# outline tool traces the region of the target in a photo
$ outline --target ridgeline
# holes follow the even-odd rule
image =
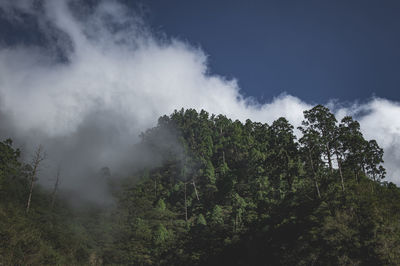
[[[20,161],[20,151],[14,148],[11,140],[0,142],[0,265],[400,265],[400,189],[393,183],[384,182],[383,151],[374,140],[364,139],[358,122],[347,116],[339,122],[326,107],[319,105],[304,113],[304,120],[299,130],[301,137],[295,138],[293,126],[284,118],[280,118],[271,125],[249,121],[233,121],[222,115],[210,115],[205,111],[198,112],[192,109],[176,111],[171,115],[160,117],[157,126],[142,133],[140,145],[158,155],[162,163],[151,168],[139,169],[125,177],[113,178],[106,167],[109,190],[115,201],[114,207],[103,207],[88,203],[78,208],[72,207],[57,180],[52,191],[45,190],[36,181],[41,175],[36,170],[44,156],[39,149],[30,164]]]

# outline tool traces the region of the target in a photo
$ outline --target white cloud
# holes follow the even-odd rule
[[[119,158],[129,142],[135,142],[140,132],[154,125],[160,115],[169,114],[175,109],[186,108],[205,109],[211,113],[224,114],[231,118],[243,120],[248,119],[270,123],[282,115],[297,127],[303,118],[302,112],[312,106],[294,96],[283,94],[263,105],[242,96],[236,81],[209,73],[206,54],[201,50],[177,39],[155,37],[140,17],[115,2],[105,2],[78,19],[71,11],[68,1],[45,1],[41,19],[49,23],[42,23],[41,29],[48,36],[54,34],[54,28],[64,33],[67,38],[52,44],[62,49],[67,57],[67,63],[55,60],[55,49],[26,46],[0,48],[0,111],[9,114],[16,130],[33,143],[49,139],[58,145],[48,148],[62,161],[70,161],[71,166],[78,161],[70,159],[84,153],[86,158],[91,157],[93,168],[106,164],[110,158]],[[384,99],[374,99],[367,103],[347,108],[337,108],[340,116],[363,109],[365,114],[359,117],[363,131],[368,138],[374,138],[390,153],[385,158],[391,180],[400,185],[398,162],[400,145],[399,138],[399,104]],[[84,152],[83,141],[90,142],[97,147],[93,153]],[[0,0],[0,8],[10,10],[10,3]],[[96,130],[88,130],[85,124],[90,119]],[[88,133],[100,136],[88,138]]]

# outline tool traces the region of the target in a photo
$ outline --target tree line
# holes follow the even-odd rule
[[[137,148],[146,148],[161,158],[162,164],[156,167],[139,169],[124,178],[116,179],[109,177],[109,185],[117,206],[110,209],[87,207],[89,211],[78,211],[68,207],[67,201],[61,200],[54,204],[54,193],[42,191],[32,197],[31,212],[27,212],[26,200],[32,196],[31,184],[35,163],[25,167],[18,159],[19,151],[13,148],[10,141],[2,142],[0,148],[0,178],[1,216],[0,239],[8,248],[0,248],[4,264],[26,264],[26,253],[40,265],[47,259],[55,264],[62,262],[87,265],[222,265],[396,265],[400,264],[400,189],[392,183],[383,181],[386,174],[383,164],[383,151],[375,140],[366,140],[361,132],[359,123],[347,115],[339,123],[327,107],[319,105],[304,112],[304,120],[298,130],[300,136],[297,140],[293,126],[283,116],[270,125],[249,120],[244,122],[234,121],[222,115],[211,115],[203,110],[183,109],[159,118],[157,126],[142,133]],[[33,250],[19,238],[17,231],[10,231],[8,226],[14,221],[36,233],[28,238],[43,244],[43,248]],[[78,247],[67,247],[63,241],[79,243]]]

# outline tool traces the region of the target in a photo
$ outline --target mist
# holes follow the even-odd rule
[[[129,175],[136,168],[159,164],[160,160],[146,150],[137,147],[140,133],[156,125],[159,116],[172,113],[176,109],[186,108],[203,109],[211,113],[225,115],[232,119],[260,121],[270,123],[283,115],[296,127],[302,122],[303,112],[314,105],[294,96],[282,93],[264,104],[255,99],[243,96],[236,80],[210,73],[206,51],[187,42],[152,30],[147,24],[140,11],[127,8],[117,1],[105,1],[77,8],[78,1],[14,1],[0,0],[1,17],[17,25],[24,25],[27,17],[34,22],[43,40],[36,44],[1,44],[0,52],[0,138],[13,138],[17,147],[22,148],[24,157],[27,161],[37,145],[43,144],[47,155],[39,182],[50,188],[55,182],[51,179],[59,165],[62,170],[62,189],[73,191],[85,199],[97,202],[107,201],[106,180],[92,178],[105,166],[110,168],[112,176]],[[363,133],[368,138],[377,140],[379,145],[385,149],[385,166],[388,171],[387,180],[400,184],[400,170],[397,163],[400,158],[400,122],[397,118],[400,114],[400,103],[372,96],[369,101],[361,103],[341,103],[333,100],[326,103],[335,113],[339,119],[345,115],[352,115],[360,122]]]

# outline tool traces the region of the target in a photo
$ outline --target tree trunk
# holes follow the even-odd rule
[[[157,180],[155,177],[154,181],[154,185],[155,199],[157,199]]]
[[[188,219],[187,204],[187,192],[186,187],[187,183],[185,179],[184,188],[184,199],[185,203],[184,201],[185,209],[185,220],[187,223]]]
[[[344,179],[343,177],[341,165],[341,158],[339,158],[339,156],[337,152],[336,151],[336,156],[337,158],[339,171],[341,179],[342,191],[345,191]]]
[[[361,165],[362,172],[363,170],[364,175],[366,175],[366,172],[365,167],[363,162]]]
[[[32,162],[33,168],[31,175],[29,194],[28,200],[27,202],[26,213],[28,213],[30,209],[31,202],[33,190],[34,183],[36,178],[39,166],[40,163],[45,159],[45,155],[43,153],[43,148],[40,144],[39,146],[35,152]]]
[[[235,214],[234,229],[234,233],[238,232],[237,231],[238,217],[237,211]]]
[[[290,168],[289,164],[290,162],[290,158],[287,152],[285,152],[287,163],[286,161],[287,175],[287,181],[289,189],[290,192],[292,189],[292,177],[290,173]]]
[[[198,201],[199,201],[199,198],[198,191],[197,191],[194,179],[193,178],[192,183],[194,187],[196,196]]]
[[[314,181],[318,197],[319,198],[321,198],[319,187],[318,185],[316,173],[314,168],[313,161],[311,156],[311,152],[309,149],[309,155],[311,166],[312,168]]]
[[[36,176],[36,170],[34,169],[33,173],[32,171],[30,186],[28,201],[27,202],[26,213],[28,213],[30,208],[31,201],[33,189],[35,174]]]
[[[332,162],[331,155],[329,146],[327,143],[326,147],[326,151],[327,153],[329,168],[332,175],[333,172]]]
[[[51,209],[53,209],[54,208],[56,195],[58,188],[60,177],[60,169],[57,170],[56,181],[52,195]]]

